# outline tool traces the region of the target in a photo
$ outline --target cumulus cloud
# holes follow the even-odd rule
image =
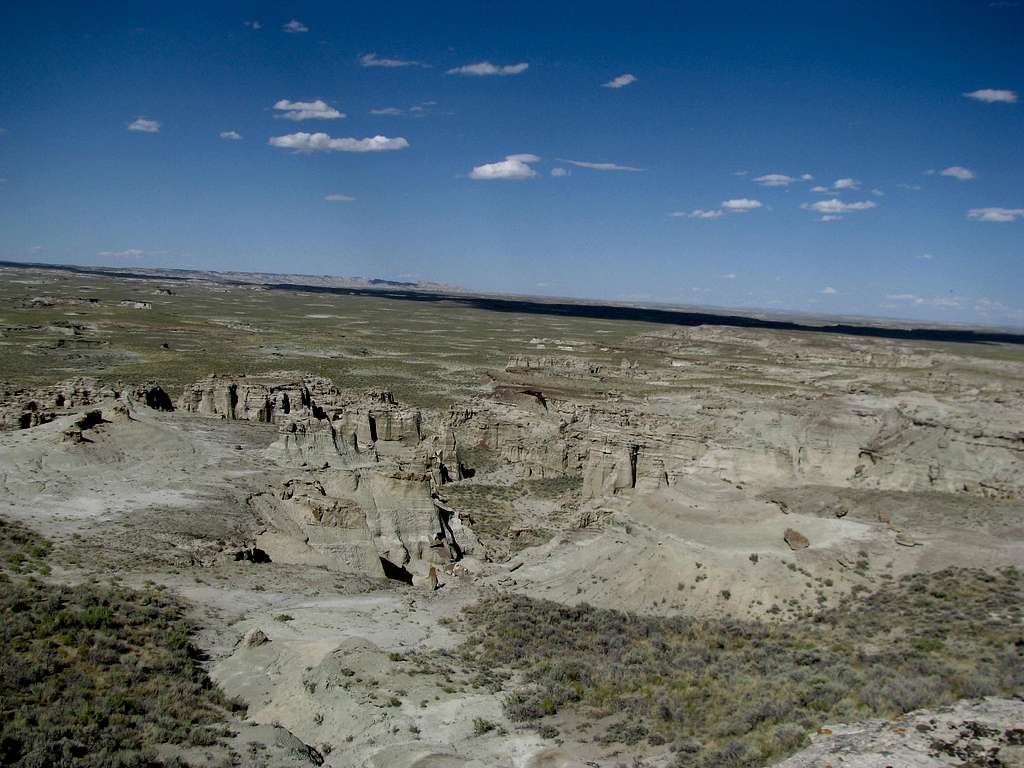
[[[297,33],[304,33],[309,31],[309,28],[303,23],[297,20],[293,19],[288,22],[281,27],[285,32],[294,34]]]
[[[935,257],[929,253],[921,253],[923,254],[916,255],[915,258],[921,260],[931,260]]]
[[[488,61],[484,61],[453,68],[448,70],[447,73],[452,74],[470,76],[502,76],[517,75],[527,70],[529,65],[526,62],[509,65],[498,66]]]
[[[595,162],[581,161],[559,158],[559,162],[564,162],[578,167],[602,171],[618,171],[641,172],[646,169],[606,162]]]
[[[220,132],[219,137],[225,140],[241,140],[242,136],[237,132],[232,130],[230,131],[226,131]]]
[[[831,190],[824,186],[819,185],[811,188],[811,192],[826,194],[830,194]]]
[[[826,214],[819,217],[818,221],[826,222],[843,220],[841,219],[845,218],[841,215]]]
[[[350,138],[333,138],[322,132],[314,133],[299,132],[282,136],[272,137],[267,141],[271,146],[301,152],[339,151],[360,153],[369,152],[399,150],[407,148],[409,144],[407,140],[401,137],[391,138],[380,135],[362,139]]]
[[[967,214],[968,219],[986,222],[1005,223],[1015,221],[1024,217],[1024,208],[1019,208],[1013,209],[998,207],[988,207],[982,208],[970,209]]]
[[[971,99],[987,103],[1016,103],[1018,99],[1018,95],[1015,91],[1009,90],[985,88],[961,94],[964,96]]]
[[[160,131],[161,124],[159,121],[142,117],[138,117],[128,125],[128,130],[133,132],[156,133]]]
[[[339,119],[347,116],[322,100],[317,100],[309,102],[295,102],[285,99],[281,99],[274,104],[274,109],[283,113],[275,117],[296,121],[301,121],[311,119]]]
[[[384,116],[397,116],[402,114],[402,110],[400,108],[392,107],[388,107],[384,108],[378,108],[369,110],[371,115]]]
[[[977,175],[971,170],[961,166],[952,166],[941,171],[941,175],[944,176],[955,178],[960,181],[965,181],[975,179]]]
[[[475,180],[523,180],[535,177],[538,173],[529,165],[540,160],[539,156],[524,153],[506,156],[505,160],[474,167],[468,177]]]
[[[859,180],[851,178],[842,178],[836,180],[833,185],[834,190],[855,190],[859,188],[860,184]]]
[[[356,198],[352,196],[343,194],[332,193],[325,196],[324,199],[325,201],[334,202],[350,202],[355,200]]]
[[[146,253],[144,250],[132,248],[118,251],[101,251],[97,253],[97,255],[104,258],[125,259],[136,259],[145,257]]]
[[[770,187],[785,187],[797,181],[797,178],[783,174],[773,173],[756,177],[753,181],[761,186]]]
[[[629,85],[637,81],[637,78],[633,75],[629,73],[625,73],[612,79],[611,81],[604,83],[602,87],[614,89],[619,89]]]
[[[827,286],[821,290],[821,293],[825,295],[833,295],[839,292],[831,286]]]
[[[571,174],[568,169],[560,167],[555,167],[550,171],[550,175],[554,177],[565,177]]]
[[[802,181],[809,181],[813,180],[814,176],[808,173],[804,173],[800,177]]]
[[[418,61],[393,58],[380,58],[373,52],[361,55],[358,60],[361,66],[366,67],[394,68],[409,67],[420,67],[429,68],[430,65]]]
[[[673,212],[669,214],[672,217],[677,217],[699,219],[707,220],[719,218],[724,215],[723,211],[715,209],[705,210],[707,209],[696,209],[690,212],[682,211]]]
[[[835,198],[831,198],[833,199],[801,204],[801,208],[829,215],[843,214],[848,212],[868,210],[877,207],[877,203],[870,201],[852,202],[848,203]]]
[[[964,301],[961,297],[955,295],[931,297],[924,297],[910,293],[896,293],[884,295],[884,298],[889,301],[902,302],[908,302],[917,305],[924,305],[943,308],[958,308],[962,306]]]
[[[763,207],[763,205],[760,201],[754,199],[740,198],[722,201],[721,207],[730,212],[743,213]]]
[[[885,196],[885,192],[882,190],[878,188],[873,188],[871,191],[872,194],[876,196],[881,197]]]

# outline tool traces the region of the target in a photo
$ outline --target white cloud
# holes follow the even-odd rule
[[[559,158],[559,162],[564,162],[578,167],[602,171],[618,171],[641,172],[646,169],[636,167],[621,165],[614,163],[581,161]]]
[[[237,132],[232,130],[230,131],[226,131],[220,132],[219,137],[225,140],[241,140],[242,136]]]
[[[800,177],[802,181],[809,181],[813,180],[814,176],[808,173],[804,173]]]
[[[878,188],[873,188],[871,191],[872,194],[879,197],[885,196],[885,192],[882,190]]]
[[[570,175],[570,171],[568,169],[560,167],[554,167],[550,172],[551,177],[565,177]]]
[[[614,89],[619,89],[629,85],[637,81],[637,78],[633,75],[629,73],[625,73],[612,79],[611,81],[604,83],[602,87]]]
[[[832,192],[828,188],[820,185],[812,187],[810,191],[817,193],[829,194]]]
[[[332,193],[325,196],[324,199],[325,201],[334,202],[350,202],[355,200],[356,198],[352,196],[343,194]]]
[[[935,257],[929,253],[921,253],[923,254],[916,255],[915,258],[921,260],[931,260]]]
[[[919,191],[923,188],[919,185],[902,183],[898,183],[896,186],[902,189],[913,191]]]
[[[262,22],[256,20],[243,21],[244,26],[254,30],[258,30],[262,28]]]
[[[836,180],[833,185],[834,190],[854,190],[859,189],[860,181],[852,178],[842,178]]]
[[[402,114],[402,110],[395,107],[388,107],[384,108],[371,109],[369,114],[380,116],[397,116]]]
[[[453,74],[471,76],[502,76],[517,75],[523,72],[528,68],[529,64],[524,62],[511,65],[498,66],[487,61],[483,61],[454,68],[448,70],[447,74]]]
[[[958,296],[954,295],[931,297],[924,297],[909,293],[886,294],[884,298],[889,301],[904,302],[908,302],[917,305],[923,305],[944,308],[958,308],[963,306],[964,299]]]
[[[282,29],[288,33],[304,33],[309,31],[309,28],[303,23],[294,19],[283,25]]]
[[[874,201],[864,201],[847,203],[838,199],[834,198],[833,199],[802,204],[801,208],[818,212],[818,213],[836,215],[854,211],[861,211],[871,209],[878,206]]]
[[[821,294],[828,295],[833,295],[839,292],[831,286],[827,286],[821,290]]]
[[[987,103],[1016,103],[1018,99],[1018,95],[1014,90],[992,89],[987,88],[961,94],[968,98]]]
[[[723,215],[723,211],[715,209],[708,210],[702,209],[696,209],[690,212],[682,211],[673,212],[669,214],[672,217],[678,217],[700,219],[706,220],[719,218]]]
[[[296,121],[301,121],[311,119],[339,119],[347,116],[332,107],[324,101],[319,99],[311,102],[293,102],[286,99],[281,99],[274,104],[274,109],[283,113],[275,117]]]
[[[101,251],[97,253],[98,256],[106,258],[125,259],[134,259],[143,258],[146,254],[146,252],[140,249],[126,249],[119,251]]]
[[[538,156],[531,154],[516,154],[507,156],[505,160],[474,167],[468,177],[475,180],[524,180],[537,176],[536,171],[529,165],[540,160]]]
[[[952,166],[941,171],[941,175],[944,176],[955,178],[960,181],[965,181],[975,179],[977,175],[971,170],[961,166]]]
[[[1016,221],[1018,219],[1024,218],[1024,208],[1011,209],[999,207],[988,207],[984,208],[969,209],[967,218],[978,221],[1004,223]]]
[[[142,117],[138,117],[128,125],[128,130],[133,132],[156,133],[160,131],[161,124],[159,121]]]
[[[268,143],[272,146],[302,152],[333,151],[356,152],[370,152],[406,149],[410,145],[406,139],[401,137],[391,138],[380,135],[363,139],[349,138],[333,138],[322,132],[314,133],[299,132],[291,134],[269,138]]]
[[[841,219],[845,218],[841,215],[826,214],[819,217],[818,221],[826,222],[843,220]]]
[[[761,186],[770,187],[785,187],[797,181],[797,178],[782,174],[773,173],[757,177],[753,181]]]
[[[757,209],[764,206],[760,201],[754,199],[740,198],[722,201],[721,207],[731,212],[741,213]]]
[[[737,276],[735,272],[729,272],[731,273],[726,273],[719,276],[722,279],[734,280]]]
[[[999,315],[1019,321],[1024,319],[1024,309],[1007,306],[1001,302],[983,297],[974,300],[974,311],[985,317],[992,315]]]
[[[364,67],[398,68],[411,66],[429,68],[430,65],[417,61],[392,58],[379,58],[376,54],[371,52],[363,55],[359,57],[359,63]]]

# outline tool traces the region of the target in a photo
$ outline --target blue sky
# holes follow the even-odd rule
[[[388,4],[384,9],[338,3],[148,4],[3,4],[0,21],[0,259],[427,279],[504,292],[1024,325],[1024,7],[1020,2],[981,2]]]

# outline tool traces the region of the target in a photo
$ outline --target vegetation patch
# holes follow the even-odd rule
[[[870,596],[849,597],[834,608],[790,624],[766,624],[730,619],[700,620],[682,617],[644,617],[582,605],[572,607],[514,594],[485,600],[467,609],[462,617],[469,637],[460,654],[479,670],[502,668],[521,671],[526,684],[509,694],[505,707],[509,719],[544,726],[563,709],[602,723],[594,738],[611,742],[670,744],[678,766],[761,766],[801,748],[809,732],[825,723],[885,717],[962,698],[1017,692],[1024,688],[1024,578],[1013,568],[990,574],[979,570],[951,569],[938,573],[913,575]]]
[[[225,734],[224,721],[234,705],[213,685],[201,667],[190,639],[193,629],[184,616],[184,607],[165,594],[96,584],[68,586],[50,584],[20,574],[31,559],[10,558],[11,551],[39,548],[38,536],[15,524],[5,522],[0,529],[0,549],[5,567],[0,578],[0,764],[18,766],[62,766],[135,768],[162,765],[155,747],[159,745],[210,746]]]
[[[51,570],[45,561],[52,548],[50,542],[30,529],[18,523],[0,518],[0,569],[6,569],[18,574],[37,572],[46,575]]]

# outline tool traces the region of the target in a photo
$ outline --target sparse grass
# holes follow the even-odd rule
[[[53,548],[50,542],[22,524],[0,518],[0,568],[6,568],[17,574],[38,573],[45,575],[51,571],[46,559]]]
[[[184,607],[158,590],[139,591],[96,583],[73,586],[52,585],[23,574],[27,563],[37,563],[48,542],[10,522],[0,524],[0,548],[4,569],[0,571],[0,742],[0,764],[16,766],[74,766],[84,768],[138,768],[163,765],[154,748],[162,744],[211,746],[226,734],[223,724],[229,709],[236,708],[207,677],[190,642],[193,628],[184,616]],[[25,551],[38,553],[19,558],[10,554]]]
[[[492,721],[478,717],[473,720],[473,727],[474,735],[479,736],[484,735],[497,729],[498,725]]]
[[[466,610],[464,617],[468,639],[460,652],[469,664],[481,670],[504,668],[523,671],[526,684],[506,697],[506,714],[514,721],[548,724],[563,708],[604,723],[604,740],[635,744],[644,739],[676,746],[677,766],[760,766],[800,748],[809,732],[824,723],[887,716],[968,697],[1019,691],[1024,684],[1024,664],[1020,647],[1024,578],[1012,568],[993,575],[977,570],[956,569],[934,574],[916,574],[867,597],[848,597],[836,607],[789,624],[765,624],[735,620],[643,617],[581,605],[572,607],[512,594],[486,600]]]

